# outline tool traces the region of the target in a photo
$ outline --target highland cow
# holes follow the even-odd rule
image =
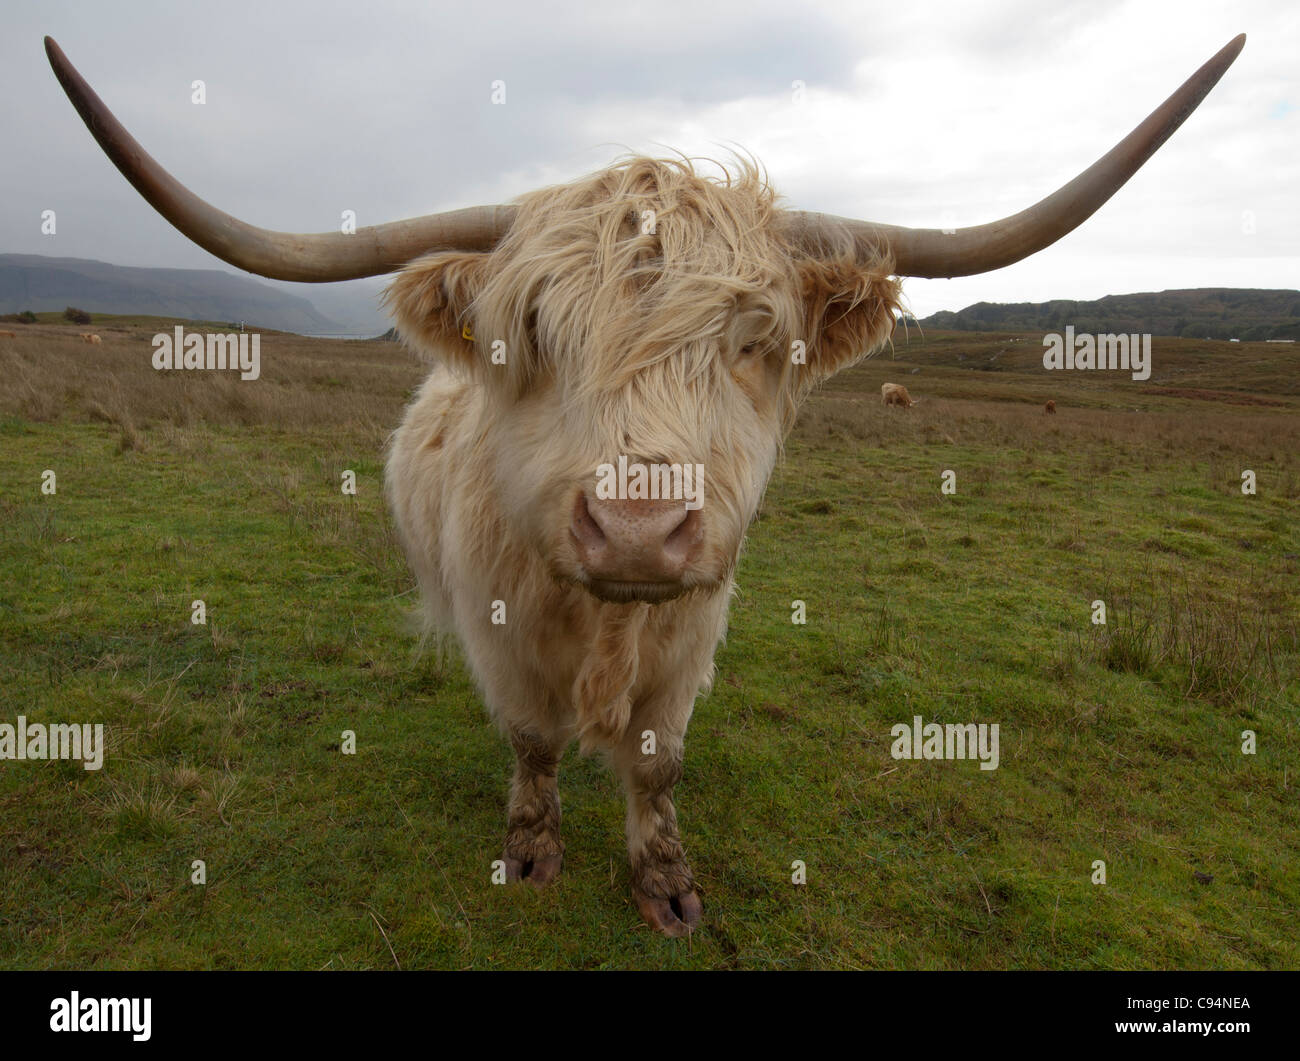
[[[904,386],[887,382],[881,386],[882,402],[885,406],[897,405],[907,409],[918,403],[910,395]]]
[[[719,176],[702,175],[689,161],[633,157],[575,183],[531,193],[513,205],[469,209],[339,234],[288,234],[253,228],[198,199],[148,157],[48,39],[47,50],[59,80],[106,153],[153,206],[186,235],[230,263],[271,278],[330,282],[400,270],[387,294],[400,334],[435,364],[392,440],[385,481],[403,545],[419,585],[428,629],[457,637],[490,712],[516,752],[503,855],[509,877],[544,885],[560,872],[564,850],[556,771],[570,741],[607,753],[626,788],[631,888],[641,917],[667,935],[685,935],[700,922],[702,905],[682,847],[673,799],[693,705],[712,680],[741,548],[800,403],[817,384],[888,342],[899,309],[899,276],[957,277],[999,268],[1041,250],[1087,219],[1159,148],[1223,74],[1245,41],[1237,37],[1122,142],[1059,192],[1015,216],[971,229],[914,229],[787,210],[748,161]],[[674,497],[602,496],[599,468],[617,462],[702,469],[702,505]]]

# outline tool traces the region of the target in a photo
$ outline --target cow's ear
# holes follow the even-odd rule
[[[868,355],[888,341],[893,331],[896,311],[900,308],[901,289],[898,282],[877,268],[873,269],[848,261],[805,260],[799,266],[808,340],[808,364],[815,384]]]
[[[405,267],[385,290],[384,301],[391,311],[398,331],[408,342],[427,354],[471,365],[477,361],[470,309],[484,281],[487,255],[482,253],[449,252],[418,259]]]

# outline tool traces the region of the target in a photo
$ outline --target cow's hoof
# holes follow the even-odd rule
[[[526,880],[534,886],[539,888],[544,887],[552,882],[559,876],[563,861],[563,855],[559,854],[535,860],[524,860],[512,858],[508,855],[502,856],[506,866],[507,880],[511,882]]]
[[[645,922],[669,938],[679,938],[689,936],[699,925],[702,918],[702,903],[697,893],[692,890],[670,899],[656,898],[633,892],[638,911]]]

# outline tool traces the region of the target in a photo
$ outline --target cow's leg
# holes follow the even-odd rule
[[[508,734],[517,759],[510,792],[504,860],[509,881],[525,879],[539,887],[549,884],[560,873],[564,848],[560,833],[561,814],[557,783],[557,770],[563,744],[553,736],[544,736],[534,731],[510,726]]]
[[[683,937],[699,925],[703,906],[696,892],[693,875],[684,858],[672,796],[673,788],[682,776],[683,739],[689,708],[680,717],[659,717],[658,726],[636,717],[615,752],[615,762],[626,790],[627,804],[626,825],[633,895],[640,915],[649,924],[670,937]],[[647,730],[653,731],[654,753],[646,754]]]

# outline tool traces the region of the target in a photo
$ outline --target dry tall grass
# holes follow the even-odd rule
[[[266,425],[291,430],[354,428],[385,434],[395,427],[402,406],[426,370],[403,347],[393,342],[318,340],[286,333],[262,332],[260,344],[260,378],[244,382],[237,371],[158,371],[152,365],[154,329],[96,321],[103,343],[90,348],[72,332],[57,326],[27,325],[12,339],[0,340],[0,414],[44,422],[62,418],[112,420],[138,445],[138,429],[162,422],[184,427],[199,423],[218,425]]]
[[[1300,449],[1300,402],[1289,387],[1275,405],[1256,407],[1162,392],[1162,388],[1130,381],[1122,374],[1036,372],[1026,344],[1015,347],[1023,366],[994,373],[969,369],[986,346],[1008,340],[942,335],[939,340],[886,351],[834,380],[803,412],[797,434],[810,441],[837,437],[881,445],[994,441],[1052,451],[1090,446],[1100,451],[1112,446],[1204,460],[1244,451],[1293,466]],[[235,371],[157,371],[151,366],[153,326],[113,323],[105,317],[96,323],[104,343],[91,349],[71,329],[52,325],[24,325],[13,339],[0,339],[0,414],[44,422],[62,418],[110,420],[134,430],[156,424],[268,425],[290,430],[356,427],[385,433],[395,427],[402,407],[427,370],[398,343],[315,339],[286,333],[262,332],[260,379],[242,382]],[[1159,340],[1171,360],[1196,358],[1198,381],[1221,389],[1241,382],[1241,353],[1251,353],[1256,384],[1273,380],[1278,367],[1289,372],[1296,351],[1283,345],[1227,344],[1215,377],[1198,344],[1188,340]],[[884,380],[904,381],[923,402],[912,410],[882,409],[878,390]],[[1046,396],[1058,399],[1059,415],[1047,421],[1041,409]],[[1260,367],[1265,354],[1286,364]]]

